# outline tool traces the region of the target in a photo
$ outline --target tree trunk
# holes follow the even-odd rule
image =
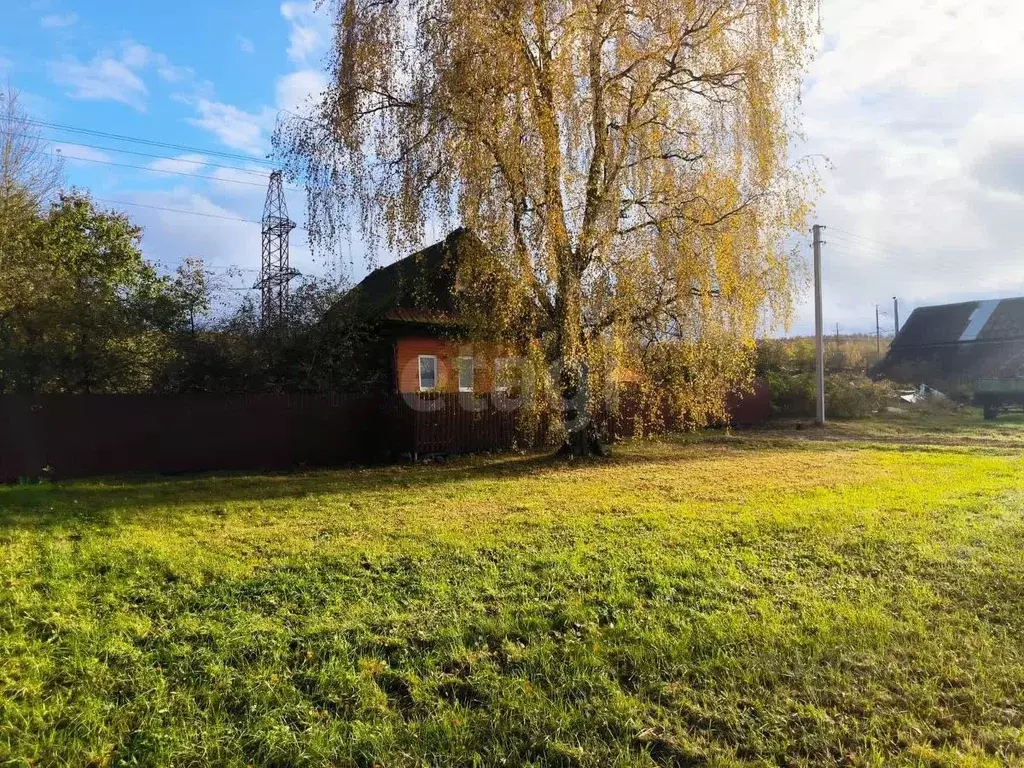
[[[600,440],[594,424],[590,422],[581,429],[568,433],[559,451],[559,455],[571,458],[608,457],[607,449]]]
[[[586,339],[583,330],[581,277],[582,269],[578,266],[576,256],[568,248],[561,251],[558,287],[555,298],[555,316],[557,335],[556,349],[560,366],[559,383],[562,398],[563,422],[565,438],[559,454],[573,458],[605,455],[590,415],[589,372]]]
[[[600,441],[595,424],[589,414],[589,373],[587,364],[583,363],[575,370],[566,369],[562,371],[561,384],[563,400],[563,420],[566,436],[558,454],[572,458],[601,457],[607,456],[607,451]]]

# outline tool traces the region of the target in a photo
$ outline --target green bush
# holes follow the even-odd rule
[[[895,393],[890,382],[875,382],[863,376],[837,376],[829,376],[826,381],[826,413],[828,417],[839,419],[853,419],[867,417],[884,408],[894,400]]]
[[[826,413],[829,418],[844,419],[863,418],[882,409],[892,401],[895,394],[889,382],[874,382],[863,376],[843,374],[826,376]],[[814,374],[805,372],[770,371],[766,376],[771,392],[773,413],[778,416],[801,417],[809,418],[814,416],[816,411],[816,388]]]
[[[778,416],[805,417],[813,417],[815,413],[816,389],[813,374],[805,372],[789,372],[781,370],[774,370],[767,373],[765,377],[771,390],[771,401],[773,413]]]

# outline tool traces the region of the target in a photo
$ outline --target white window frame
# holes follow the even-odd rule
[[[475,383],[475,359],[471,356],[459,356],[454,359],[458,381],[458,388],[459,392],[473,392]],[[470,377],[470,387],[464,387],[462,382],[463,366],[468,362]]]
[[[439,361],[437,355],[418,355],[418,375],[419,391],[424,392],[436,391],[438,387],[439,377],[440,373],[439,368]],[[425,387],[423,383],[423,359],[433,359],[434,382],[432,387]]]

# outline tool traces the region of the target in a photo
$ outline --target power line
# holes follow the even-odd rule
[[[272,168],[277,168],[280,164],[265,158],[257,158],[240,154],[204,149],[192,146],[141,138],[95,130],[25,118],[18,121],[31,125],[57,131],[97,137],[113,140],[187,152],[199,152],[204,154],[266,165]]]
[[[106,160],[67,155],[58,149],[50,153],[42,152],[37,153],[72,161],[93,163],[153,173],[161,173],[217,182],[231,183],[264,188],[266,184],[259,182],[252,182],[236,179],[229,179],[215,176],[183,172],[122,163]],[[200,161],[175,158],[101,147],[73,142],[61,142],[71,145],[144,156],[176,162],[191,163],[206,167],[229,169],[262,176],[264,173],[230,166],[224,166]],[[302,188],[290,186],[284,188],[290,191],[301,192]],[[0,131],[0,135],[12,136],[10,132]]]
[[[876,245],[880,245],[887,249],[891,249],[895,247],[890,243],[875,239],[866,237],[840,228],[832,228],[832,232],[859,240]]]
[[[238,171],[263,178],[267,177],[267,171],[262,169],[258,170],[236,166],[223,165],[200,160],[182,158],[98,145],[57,139],[48,139],[53,143],[116,153],[150,158],[198,165],[206,167]],[[0,135],[14,137],[18,135],[8,131],[0,131]],[[290,189],[299,189],[292,186]]]
[[[220,276],[226,275],[236,271],[241,272],[259,272],[257,268],[245,267],[236,264],[220,265],[209,265],[204,262],[204,271]],[[180,260],[178,263],[169,263],[165,261],[153,259],[146,259],[150,264],[167,268],[176,268],[182,265]],[[181,259],[189,258],[186,256]]]
[[[856,244],[832,241],[830,245],[830,252],[850,258],[869,258],[873,257],[880,262],[886,260],[889,266],[899,262],[899,260],[908,256],[913,256],[923,259],[927,259],[927,270],[932,273],[957,274],[977,274],[977,270],[972,265],[952,261],[950,257],[940,259],[935,256],[921,253],[907,253],[903,254],[893,253],[885,253],[868,249],[860,250]]]
[[[935,264],[935,257],[919,252],[908,251],[904,249],[885,251],[840,237],[841,238],[832,242],[832,249],[842,251],[849,255],[893,260],[908,257],[915,257],[928,258]]]
[[[862,238],[848,233],[844,234],[842,230],[832,231],[839,239],[837,244],[845,248],[859,252],[864,255],[869,255],[887,258],[913,257],[927,259],[933,267],[938,263],[936,255],[913,250],[900,246],[887,246],[883,249],[868,242],[875,242],[880,243],[880,241],[870,241],[866,238]],[[863,242],[859,242],[851,237],[856,237]]]
[[[131,150],[78,142],[54,139],[50,139],[51,142],[71,146],[121,154],[126,154],[154,159],[199,165],[205,167],[239,171],[266,179],[267,171],[218,164],[205,161],[156,154]],[[0,130],[0,135],[13,137],[17,134]]]
[[[261,225],[262,222],[253,220],[199,212],[153,205],[93,197],[93,200],[114,205],[125,205],[155,210],[190,215],[199,216],[207,218]]]
[[[883,254],[875,252],[856,250],[844,243],[836,245],[837,241],[833,240],[829,242],[829,253],[839,256],[848,262],[858,264],[865,269],[892,269],[901,263],[896,257],[890,254]]]
[[[218,219],[242,223],[262,225],[261,221],[252,220],[215,214],[209,214],[196,211],[191,211],[147,204],[94,197],[90,198],[98,202],[102,202],[114,205],[125,205],[155,210],[197,216],[214,219]],[[296,226],[295,229],[302,231],[309,231],[305,228]]]
[[[160,169],[143,166],[121,163],[93,158],[87,158],[67,155],[58,151],[50,154],[65,159],[106,165],[116,167],[139,170],[144,172],[159,173],[219,182],[223,182],[263,188],[266,184],[235,179],[228,179],[212,176],[165,169]],[[293,191],[302,191],[297,188],[287,188]]]
[[[828,244],[831,252],[842,252],[846,255],[860,256],[864,257],[868,256],[885,257],[886,255],[879,252],[858,250],[855,246],[842,241],[830,240]]]
[[[878,247],[855,241],[839,233],[833,234],[838,240],[838,244],[851,249],[857,249],[875,255],[890,257],[894,256],[895,249],[890,248],[884,250]]]

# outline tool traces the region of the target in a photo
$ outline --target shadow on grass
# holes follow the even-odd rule
[[[208,509],[211,514],[223,514],[222,506],[240,503],[306,499],[342,493],[354,496],[393,493],[458,482],[517,479],[548,471],[563,471],[629,460],[624,457],[571,462],[553,453],[535,453],[526,455],[480,456],[421,464],[358,468],[325,468],[273,472],[239,471],[178,475],[141,474],[0,487],[0,531],[27,528],[105,526],[142,521],[149,517],[163,521]]]
[[[346,494],[355,497],[402,493],[446,484],[515,480],[551,472],[568,473],[600,467],[618,467],[656,463],[698,461],[727,453],[771,450],[820,452],[858,445],[875,450],[924,451],[936,449],[925,445],[878,444],[860,440],[849,443],[814,439],[814,430],[799,431],[790,427],[786,429],[755,429],[738,432],[712,431],[661,436],[656,440],[613,446],[611,458],[570,461],[553,452],[518,455],[504,454],[454,458],[426,464],[268,472],[238,471],[180,475],[129,475],[27,485],[0,487],[0,532],[12,532],[18,529],[108,527],[126,523],[163,522],[198,513],[223,514],[225,505],[309,499],[327,495]]]

